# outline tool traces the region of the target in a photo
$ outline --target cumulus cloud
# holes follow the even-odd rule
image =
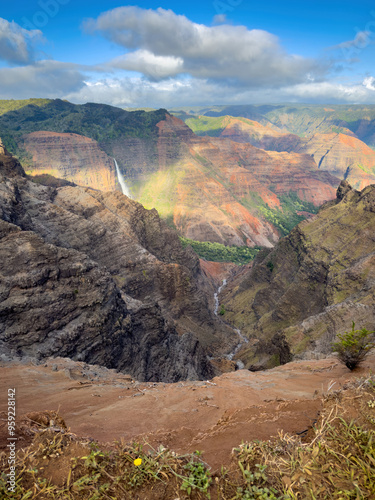
[[[181,72],[183,65],[183,59],[179,57],[169,56],[158,56],[147,50],[141,49],[117,58],[111,61],[111,66],[115,68],[139,72],[154,80],[158,80],[177,75]]]
[[[277,86],[304,82],[308,73],[316,79],[320,79],[328,68],[314,60],[287,53],[283,50],[277,37],[263,30],[250,30],[243,26],[234,26],[226,24],[210,27],[192,22],[186,17],[164,9],[148,10],[137,7],[119,7],[100,15],[96,20],[92,19],[85,21],[84,28],[89,32],[98,32],[110,40],[132,52],[122,59],[122,68],[127,69],[136,68],[145,75],[161,79],[187,73],[196,78],[223,81],[254,87],[265,85]],[[155,70],[156,58],[161,58],[163,69],[159,75]]]
[[[364,79],[363,84],[364,85],[366,89],[370,90],[375,91],[375,78],[373,77],[368,77]]]
[[[29,65],[1,69],[1,75],[0,98],[5,99],[13,98],[18,99],[33,97],[40,97],[53,98],[62,97],[67,93],[80,90],[84,85],[85,77],[78,67],[73,64],[47,60],[49,61],[39,61]]]
[[[12,64],[26,64],[34,60],[35,52],[34,53],[35,44],[43,40],[42,32],[39,30],[26,30],[14,22],[10,22],[0,17],[0,59]]]
[[[312,82],[282,87],[275,92],[275,89],[268,87],[257,89],[235,88],[228,83],[220,83],[209,80],[190,78],[173,78],[162,81],[150,81],[141,77],[102,79],[94,83],[87,82],[82,88],[65,96],[65,98],[73,102],[100,102],[122,107],[132,107],[145,106],[170,108],[184,106],[219,104],[270,103],[289,102],[326,103],[375,103],[375,93],[369,86],[375,81],[343,85],[339,83],[331,82]]]

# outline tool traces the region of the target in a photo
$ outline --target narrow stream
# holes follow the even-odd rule
[[[248,339],[244,337],[239,329],[233,328],[239,338],[240,342],[236,346],[232,352],[226,355],[227,360],[233,360],[234,357],[242,347],[243,345],[249,343]],[[219,303],[219,295],[224,287],[228,284],[225,278],[222,283],[214,294],[215,307],[214,310],[215,315],[218,315]],[[242,361],[238,360],[236,362],[238,369],[243,369],[244,365]]]

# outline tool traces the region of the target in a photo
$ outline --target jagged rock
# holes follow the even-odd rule
[[[375,186],[369,186],[360,192],[352,189],[344,180],[337,191],[337,203],[326,206],[311,220],[300,223],[293,231],[266,254],[258,255],[253,266],[234,288],[221,298],[226,305],[226,316],[252,340],[242,353],[241,359],[247,361],[246,367],[255,366],[269,367],[282,362],[283,350],[278,348],[276,353],[280,358],[273,357],[276,351],[269,348],[275,345],[275,334],[284,336],[292,354],[299,357],[331,354],[331,345],[336,335],[350,329],[353,320],[359,328],[374,329],[375,315]]]
[[[141,380],[175,381],[188,378],[206,378],[214,374],[205,352],[225,352],[235,341],[230,329],[222,325],[210,311],[204,290],[211,294],[210,285],[201,271],[198,258],[190,251],[183,250],[176,234],[161,222],[155,210],[148,211],[119,192],[107,193],[71,186],[56,188],[30,182],[25,176],[19,163],[6,153],[0,156],[0,203],[2,218],[0,222],[0,345],[3,353],[42,359],[51,356],[62,356],[121,370]]]

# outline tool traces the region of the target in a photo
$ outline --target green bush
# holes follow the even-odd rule
[[[184,248],[190,245],[194,251],[198,254],[198,256],[209,261],[220,262],[232,262],[238,264],[245,264],[251,262],[255,257],[261,248],[259,247],[250,248],[246,246],[239,247],[235,246],[228,246],[218,243],[196,241],[180,236],[180,240]]]
[[[355,324],[353,320],[351,331],[342,333],[337,335],[339,342],[333,343],[333,351],[338,353],[338,359],[351,370],[352,370],[362,362],[372,347],[374,347],[373,337],[374,331],[368,331],[365,327],[359,330],[355,330]]]

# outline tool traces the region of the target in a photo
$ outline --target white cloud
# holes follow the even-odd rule
[[[330,48],[333,49],[362,49],[366,47],[368,45],[371,34],[369,31],[360,31],[358,32],[353,40],[346,41],[339,44],[333,47]]]
[[[364,79],[363,84],[365,87],[365,88],[370,90],[375,91],[375,78],[373,77],[368,77]]]
[[[214,24],[223,24],[227,22],[227,19],[226,14],[218,14],[214,16],[213,21]]]
[[[145,76],[159,79],[176,76],[176,74],[188,74],[196,78],[223,81],[254,87],[265,85],[275,86],[299,83],[305,81],[307,73],[319,79],[326,72],[326,67],[317,61],[296,55],[286,53],[280,45],[277,37],[263,30],[250,30],[243,26],[234,26],[226,24],[210,27],[192,22],[184,16],[175,14],[173,11],[160,8],[156,10],[148,10],[137,7],[121,7],[101,14],[96,20],[90,19],[83,24],[88,32],[99,32],[105,37],[131,51],[124,59],[127,70],[131,61]],[[156,58],[161,58],[163,69],[159,76],[155,70]]]
[[[367,86],[375,82],[349,84],[345,85],[333,82],[312,82],[282,87],[276,91],[272,88],[251,89],[234,87],[229,84],[218,83],[203,79],[187,78],[174,78],[157,82],[138,77],[121,79],[117,78],[103,79],[95,83],[89,83],[77,91],[67,94],[65,98],[77,103],[90,101],[110,104],[121,107],[129,107],[148,106],[156,108],[163,107],[168,109],[173,107],[195,105],[262,103],[296,102],[319,103],[375,103],[375,92]]]
[[[108,65],[116,68],[139,72],[144,74],[151,79],[158,80],[177,75],[181,72],[183,65],[183,61],[181,57],[167,56],[157,56],[147,50],[141,49],[117,58],[113,60]]]
[[[12,98],[19,99],[34,97],[39,97],[54,98],[61,97],[68,92],[78,91],[84,84],[84,76],[76,65],[72,64],[47,60],[49,61],[39,61],[31,65],[1,69],[0,92],[0,98],[4,99],[8,99]]]
[[[35,44],[43,40],[42,32],[39,30],[27,30],[22,28],[14,22],[10,22],[0,17],[0,59],[12,64],[26,64],[34,60],[34,52]]]

